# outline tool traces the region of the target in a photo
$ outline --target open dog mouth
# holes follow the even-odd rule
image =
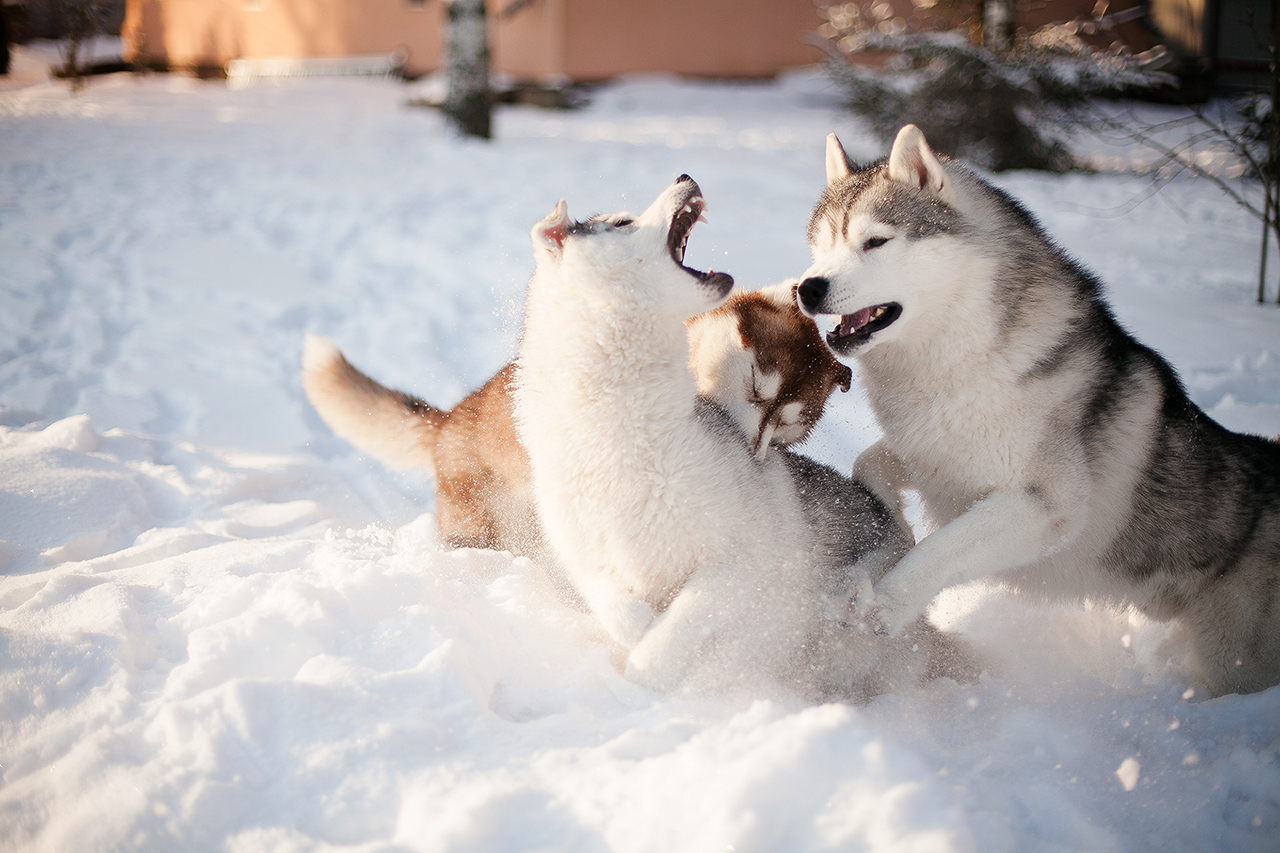
[[[705,286],[723,295],[727,294],[733,286],[733,278],[727,274],[708,270],[704,272],[688,267],[683,263],[690,233],[697,222],[702,221],[702,214],[707,207],[697,183],[685,174],[676,180],[683,188],[682,196],[678,203],[669,228],[667,243],[671,256],[678,265]]]
[[[898,319],[902,313],[902,306],[896,302],[867,307],[851,314],[840,315],[839,325],[827,335],[827,340],[832,349],[841,352],[847,352],[869,340],[873,334],[886,328]]]

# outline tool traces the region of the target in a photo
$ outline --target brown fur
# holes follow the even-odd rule
[[[779,373],[782,379],[778,392],[770,400],[759,400],[757,404],[762,407],[761,429],[779,416],[783,406],[794,401],[802,404],[800,420],[801,435],[785,443],[796,444],[807,438],[823,412],[827,400],[837,387],[846,392],[851,388],[852,374],[850,368],[837,361],[823,341],[813,323],[800,312],[794,297],[795,285],[789,285],[785,290],[787,298],[761,298],[761,292],[738,292],[713,313],[737,314],[739,334],[744,348],[753,352],[756,362],[763,371]]]
[[[442,413],[415,399],[415,407],[426,420],[435,412],[442,420],[434,436],[434,448],[438,523],[444,540],[453,547],[473,547],[512,550],[521,553],[532,553],[542,546],[530,484],[531,476],[528,458],[516,434],[511,387],[515,374],[515,364],[509,364],[450,411]]]

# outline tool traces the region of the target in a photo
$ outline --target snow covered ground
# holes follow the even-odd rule
[[[499,553],[440,549],[427,476],[389,473],[334,438],[307,407],[296,376],[303,332],[326,334],[376,378],[449,406],[512,356],[531,255],[527,230],[563,196],[575,216],[644,205],[681,171],[698,179],[712,207],[689,248],[692,265],[728,270],[745,286],[769,284],[805,269],[804,221],[823,184],[823,135],[835,128],[856,157],[882,154],[814,73],[763,86],[638,79],[601,89],[581,112],[500,109],[493,143],[452,139],[434,112],[403,106],[412,89],[388,80],[317,80],[239,90],[175,76],[97,78],[77,96],[63,84],[27,81],[0,94],[0,850],[367,851],[1280,851],[1280,689],[1209,700],[1173,673],[1166,626],[1088,606],[1041,607],[981,587],[943,595],[934,619],[969,637],[986,655],[989,673],[976,687],[943,683],[854,707],[664,697],[625,682],[591,618],[562,604],[541,569]],[[1280,435],[1280,310],[1253,304],[1259,228],[1207,182],[1178,181],[1127,214],[1115,212],[1150,185],[1134,174],[1002,174],[997,181],[1025,202],[1062,244],[1103,277],[1122,321],[1176,364],[1198,403],[1231,428]],[[837,400],[808,450],[844,470],[876,434],[856,393]]]

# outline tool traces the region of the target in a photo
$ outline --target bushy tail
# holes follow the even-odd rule
[[[351,365],[330,340],[308,334],[305,339],[302,358],[302,382],[307,398],[334,433],[389,466],[398,469],[425,467],[434,472],[434,452],[439,430],[449,415],[430,406],[418,398],[383,386]]]

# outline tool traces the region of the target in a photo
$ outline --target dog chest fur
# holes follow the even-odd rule
[[[680,317],[663,316],[665,310],[636,299],[569,305],[543,292],[542,270],[530,285],[517,407],[540,501],[546,506],[572,506],[570,513],[547,513],[544,522],[551,537],[570,544],[584,571],[604,571],[656,609],[663,609],[693,569],[686,555],[695,554],[708,561],[732,559],[732,548],[766,519],[745,517],[733,496],[772,491],[761,472],[780,464],[775,460],[736,466],[722,464],[718,441],[698,416],[693,376],[687,371],[688,343]]]

